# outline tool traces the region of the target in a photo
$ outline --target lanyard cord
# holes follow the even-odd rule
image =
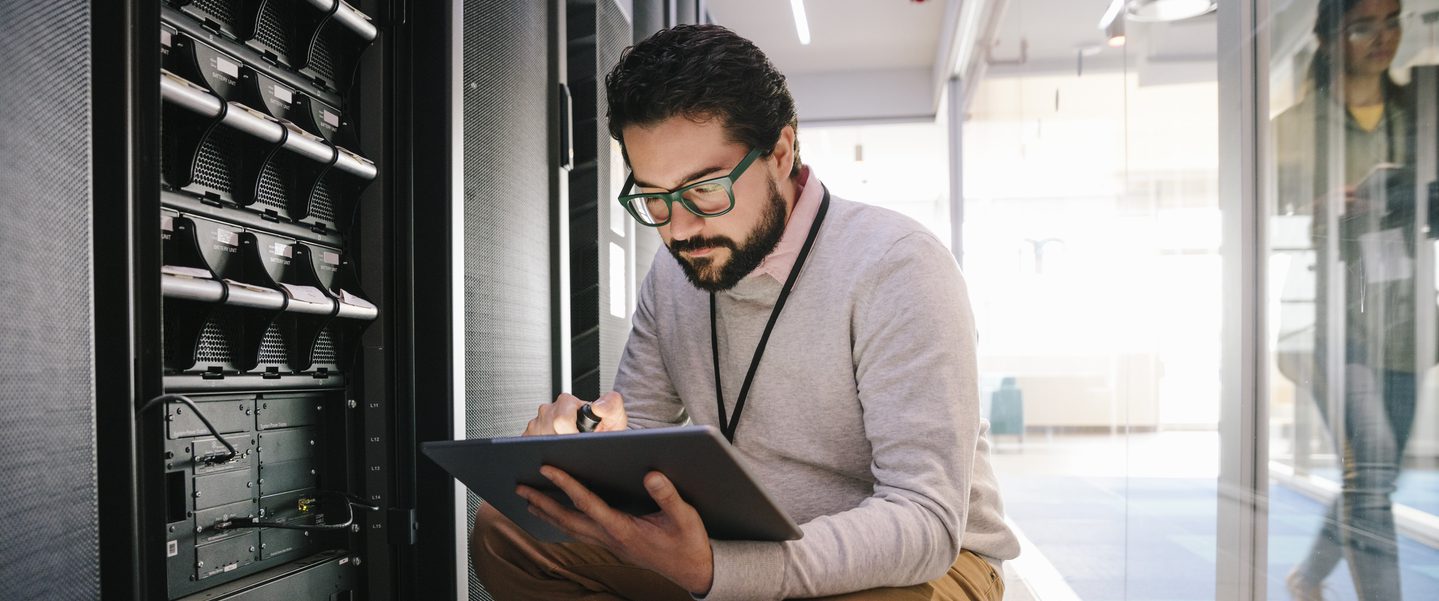
[[[732,419],[727,417],[721,381],[717,330],[716,305],[716,295],[710,292],[710,313],[712,352],[718,414],[722,432],[728,441],[733,444],[736,430],[749,391],[768,340],[814,242],[829,205],[829,193],[825,187],[822,201],[809,232],[775,304],[761,338],[755,350],[747,373],[737,398]]]

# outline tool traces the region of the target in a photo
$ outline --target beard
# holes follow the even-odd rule
[[[668,250],[679,264],[689,280],[695,287],[712,293],[730,289],[755,269],[775,248],[783,235],[785,224],[785,202],[775,181],[771,179],[769,183],[770,201],[759,224],[741,245],[726,237],[697,237],[681,241],[672,240]],[[729,259],[719,264],[710,256],[687,259],[680,253],[707,247],[712,248],[729,248]]]

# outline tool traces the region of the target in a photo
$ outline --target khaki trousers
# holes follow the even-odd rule
[[[689,601],[691,595],[656,572],[627,564],[604,548],[581,543],[550,543],[537,541],[487,504],[478,511],[470,543],[471,558],[477,575],[487,591],[498,601],[524,600],[545,601],[562,600],[595,601],[629,600],[636,601]],[[907,587],[875,589],[826,597],[828,601],[891,600],[918,601],[1001,601],[1004,590],[1003,580],[992,565],[966,549],[944,576],[930,582]]]

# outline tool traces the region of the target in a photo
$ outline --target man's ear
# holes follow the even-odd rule
[[[796,132],[794,126],[786,125],[781,131],[767,164],[773,174],[781,179],[788,178],[793,167]]]

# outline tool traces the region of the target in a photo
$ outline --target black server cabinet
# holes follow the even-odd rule
[[[453,407],[450,387],[433,384],[452,371],[448,179],[455,166],[444,132],[452,121],[443,109],[451,78],[432,78],[430,70],[453,62],[453,3],[428,3],[421,10],[402,0],[109,0],[93,3],[94,155],[95,419],[99,421],[93,465],[98,491],[99,587],[113,599],[430,599],[434,590],[418,577],[421,556],[446,558],[448,564],[426,566],[454,581],[458,558],[452,547],[418,545],[416,439]],[[454,531],[455,519],[435,514],[430,531]]]
[[[383,93],[395,85],[382,43],[385,3],[340,1],[166,0],[159,5],[158,80],[161,101],[158,160],[160,261],[136,267],[159,272],[159,298],[140,292],[141,303],[158,301],[161,385],[165,400],[142,404],[140,419],[163,423],[140,441],[142,541],[161,531],[164,545],[143,545],[164,598],[307,599],[383,597],[394,585],[392,552],[407,506],[392,477],[400,470],[390,423],[399,416],[395,339],[405,335],[402,323],[386,315],[405,286],[385,258],[408,239],[380,235],[394,220],[381,207],[404,206],[407,196],[379,181],[394,157],[393,100]]]

